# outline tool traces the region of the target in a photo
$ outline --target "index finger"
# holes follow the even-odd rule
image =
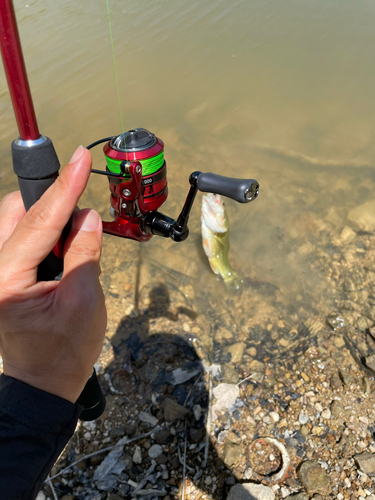
[[[10,238],[4,243],[2,251],[2,259],[11,264],[17,274],[17,283],[22,282],[25,287],[35,284],[37,267],[53,248],[60,237],[61,233],[74,210],[86,186],[90,174],[92,161],[90,151],[80,146],[74,154],[71,160],[54,183],[30,209],[24,216],[18,224]]]

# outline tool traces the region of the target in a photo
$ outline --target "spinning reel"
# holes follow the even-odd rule
[[[167,176],[167,167],[164,157],[164,145],[163,141],[144,128],[136,128],[120,135],[99,140],[88,146],[88,150],[101,143],[106,142],[103,149],[106,161],[106,171],[92,169],[94,173],[108,176],[109,182],[111,207],[110,213],[114,220],[110,222],[103,221],[103,231],[106,233],[143,242],[148,240],[154,235],[170,238],[177,242],[185,240],[189,235],[188,222],[191,209],[198,190],[202,192],[210,192],[228,197],[240,203],[247,203],[253,200],[258,196],[259,188],[258,182],[252,179],[237,179],[210,173],[193,172],[189,177],[190,187],[185,203],[180,214],[176,220],[157,211],[166,200],[168,195]]]

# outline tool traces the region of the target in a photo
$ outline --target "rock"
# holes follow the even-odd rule
[[[37,500],[45,500],[46,497],[45,496],[43,492],[41,491],[40,491],[37,496],[36,499]]]
[[[111,493],[108,497],[108,500],[123,500],[123,497],[122,497],[115,493]]]
[[[164,454],[162,454],[157,457],[156,462],[160,465],[165,465],[168,461],[168,459],[166,455]]]
[[[312,460],[301,463],[302,464],[297,472],[297,474],[299,479],[309,495],[313,493],[320,493],[324,495],[329,493],[330,485],[330,479],[325,470],[321,468],[319,462]]]
[[[328,409],[323,410],[321,414],[321,417],[326,420],[327,420],[331,419],[331,413],[330,409],[326,408]]]
[[[348,325],[346,318],[339,314],[332,314],[328,316],[327,317],[327,322],[331,327],[334,331],[341,330],[339,329],[346,328]]]
[[[188,409],[180,405],[173,400],[168,398],[166,398],[161,405],[164,412],[164,418],[166,422],[172,422],[183,418],[189,413]]]
[[[193,413],[196,420],[197,421],[199,421],[202,416],[202,409],[200,405],[198,404],[193,406]]]
[[[224,348],[223,353],[225,355],[230,355],[230,362],[234,364],[236,364],[240,362],[242,358],[246,344],[243,342],[238,342]]]
[[[140,421],[147,423],[153,426],[157,425],[158,423],[158,419],[149,413],[148,413],[141,411],[138,417]]]
[[[277,412],[273,411],[272,410],[269,414],[269,416],[274,423],[276,423],[280,420],[280,416]]]
[[[171,432],[167,429],[163,429],[161,430],[155,434],[155,440],[158,444],[162,444],[166,442],[169,437],[171,436]]]
[[[60,500],[74,500],[74,496],[72,495],[66,495],[62,496]]]
[[[190,437],[193,443],[196,443],[202,441],[203,435],[203,429],[190,428]]]
[[[358,454],[353,457],[361,471],[370,476],[375,476],[375,454],[368,452],[363,452],[365,453]]]
[[[285,500],[308,500],[308,496],[303,493],[298,493],[296,494],[290,495],[285,498]]]
[[[240,391],[237,384],[232,384],[222,383],[213,389],[213,394],[216,400],[215,404],[212,407],[212,415],[213,421],[216,417],[216,412],[220,411],[224,409],[228,409],[233,406],[239,396]]]
[[[349,226],[345,226],[342,230],[340,236],[340,243],[344,245],[351,243],[356,238],[356,234]]]
[[[221,372],[225,383],[237,384],[239,377],[238,373],[234,367],[226,364],[222,365],[221,366]]]
[[[231,467],[233,465],[239,460],[243,450],[242,446],[239,444],[234,443],[227,440],[225,443],[224,448],[223,457],[223,461],[227,467]]]
[[[354,227],[367,232],[371,232],[375,230],[375,200],[371,200],[349,211],[347,218],[352,222]]]
[[[299,416],[299,423],[303,425],[307,423],[309,421],[309,417],[301,413]]]
[[[201,363],[199,361],[195,361],[188,364],[184,369],[178,368],[169,374],[167,378],[166,377],[166,382],[175,385],[179,385],[184,383],[192,378],[202,372],[203,368]]]
[[[366,356],[365,361],[366,366],[371,370],[374,372],[375,372],[375,354],[373,354],[369,356]]]
[[[138,446],[136,446],[133,456],[133,462],[137,464],[141,464],[142,462],[142,455],[141,448]]]
[[[245,483],[241,484],[237,484],[232,487],[228,495],[227,500],[275,500],[275,495],[271,488],[268,487],[261,484],[249,483]]]
[[[331,407],[330,405],[332,415],[337,418],[338,417],[344,412],[344,408],[340,401],[335,400],[331,403]]]
[[[115,439],[121,437],[123,437],[126,433],[125,428],[121,426],[117,427],[115,427],[111,430],[110,435],[110,437]]]
[[[156,458],[163,453],[163,449],[161,445],[157,444],[153,444],[148,451],[148,454],[151,459],[155,459]]]
[[[338,389],[342,387],[343,385],[343,383],[338,373],[336,373],[331,377],[330,382],[330,384],[333,389]]]
[[[344,370],[340,370],[339,374],[344,384],[348,386],[355,383],[356,382],[356,378],[350,373],[349,372]]]
[[[252,372],[263,373],[265,370],[265,364],[257,360],[253,360],[249,365],[249,369],[251,373]]]
[[[127,436],[131,437],[135,435],[137,428],[135,424],[128,424],[127,426],[126,424],[125,431]]]

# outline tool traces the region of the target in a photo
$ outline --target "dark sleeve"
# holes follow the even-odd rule
[[[45,392],[15,379],[1,374],[0,380],[0,500],[32,500],[36,497],[55,462],[74,432],[82,407],[59,397]]]

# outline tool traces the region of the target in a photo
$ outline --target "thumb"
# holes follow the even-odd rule
[[[100,260],[102,240],[102,222],[100,216],[95,210],[85,209],[76,212],[73,216],[72,227],[71,231],[64,245],[64,273],[59,288],[65,288],[65,285],[74,286],[82,286],[84,281],[86,286],[94,285],[93,280],[97,283],[100,272]]]

